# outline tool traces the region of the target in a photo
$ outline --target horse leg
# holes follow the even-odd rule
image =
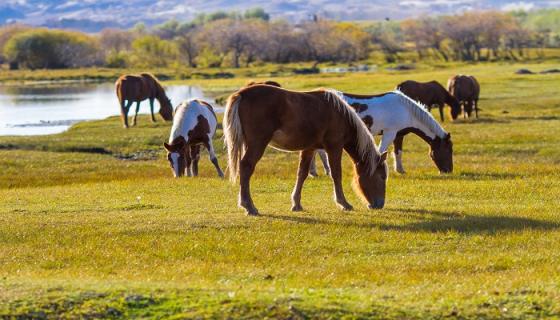
[[[242,159],[240,162],[239,170],[240,182],[239,205],[246,209],[247,215],[257,216],[259,213],[254,204],[250,194],[250,179],[254,171],[256,164],[262,156],[265,150],[268,141],[263,142],[265,143],[253,144],[248,146]]]
[[[474,100],[474,108],[475,112],[475,116],[478,120],[478,100]]]
[[[295,187],[292,193],[292,211],[303,211],[303,207],[301,205],[301,193],[304,182],[308,175],[309,169],[311,163],[314,159],[315,151],[311,149],[300,152],[300,162],[298,168],[298,174]]]
[[[150,105],[151,119],[152,122],[156,122],[156,119],[154,115],[154,98],[150,98],[149,101]]]
[[[194,177],[198,176],[198,164],[200,157],[200,146],[193,145],[191,148],[190,153],[191,151],[192,165],[192,173]]]
[[[314,151],[313,156],[310,164],[309,175],[312,177],[318,177],[317,168],[315,161],[315,153]],[[300,156],[301,158],[301,155]]]
[[[136,126],[138,113],[139,113],[140,105],[140,103],[142,102],[138,101],[136,107],[135,115],[133,119],[132,126]]]
[[[126,107],[123,99],[123,102],[121,106],[121,120],[122,118],[124,128],[128,128],[129,127],[128,122],[128,113],[130,108],[133,103],[134,102],[130,100],[126,100]]]
[[[391,143],[395,140],[397,133],[396,131],[384,131],[382,136],[381,143],[379,149],[380,153],[383,153],[387,151]]]
[[[441,121],[444,122],[444,104],[438,104],[439,111],[440,115]]]
[[[331,177],[333,181],[335,198],[335,201],[343,210],[348,211],[353,210],[353,207],[347,201],[344,195],[342,185],[342,171],[341,166],[342,152],[342,148],[331,147],[326,149],[331,170]]]
[[[403,154],[402,148],[403,144],[404,136],[399,135],[398,134],[393,142],[394,148],[394,170],[400,174],[404,174],[405,172],[402,162],[402,152]]]
[[[325,175],[330,176],[330,169],[328,161],[327,153],[323,150],[318,150],[318,153],[324,168]]]
[[[224,174],[219,165],[218,162],[213,146],[211,138],[209,137],[207,141],[203,143],[207,149],[209,153],[210,160],[215,167],[218,175],[220,178],[224,178]]]
[[[185,167],[186,175],[187,177],[191,177],[193,176],[192,169],[192,159],[190,153],[190,149],[188,146],[185,151],[186,166]]]

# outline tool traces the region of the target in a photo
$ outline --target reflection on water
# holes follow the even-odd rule
[[[0,135],[30,135],[49,134],[61,132],[69,128],[73,124],[80,121],[106,118],[106,117],[120,114],[120,109],[113,84],[109,83],[99,84],[66,83],[62,84],[42,84],[19,86],[0,86]],[[213,103],[213,99],[206,96],[200,88],[183,85],[171,85],[166,87],[166,91],[174,106],[178,105],[181,101],[191,98],[202,98]],[[149,103],[146,99],[141,105],[140,113],[149,113]],[[156,113],[159,106],[156,100]],[[129,116],[133,115],[132,107]]]

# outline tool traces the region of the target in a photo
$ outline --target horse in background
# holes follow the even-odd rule
[[[480,92],[480,86],[478,82],[475,77],[468,75],[457,75],[450,78],[447,85],[449,93],[454,96],[460,103],[463,107],[464,113],[463,112],[464,118],[470,117],[474,108],[475,111],[475,117],[478,118],[478,103]]]
[[[421,103],[427,107],[430,112],[432,108],[435,104],[439,109],[440,116],[442,123],[444,120],[444,110],[445,103],[451,107],[451,114],[453,121],[457,118],[461,111],[461,106],[458,100],[447,91],[441,84],[436,81],[422,82],[418,82],[411,80],[407,80],[397,85],[396,89],[400,91],[412,99]]]
[[[202,145],[208,150],[211,161],[215,167],[219,177],[225,177],[219,166],[218,161],[213,146],[212,140],[217,128],[217,118],[211,105],[203,100],[192,99],[181,103],[176,109],[170,136],[168,144],[164,142],[164,146],[167,151],[167,157],[175,177],[177,178],[182,176],[186,173],[189,177],[198,175],[198,164],[200,157],[200,151]]]
[[[441,173],[450,173],[453,169],[453,154],[451,137],[423,106],[399,91],[394,91],[378,95],[357,95],[339,92],[339,94],[348,104],[354,108],[373,135],[383,134],[380,146],[380,152],[387,152],[390,144],[394,143],[395,172],[404,173],[402,162],[402,146],[404,136],[409,133],[414,133],[430,145],[429,155]]]
[[[380,208],[384,207],[387,176],[386,154],[380,154],[369,131],[351,107],[330,90],[319,90],[307,92],[295,92],[268,85],[254,85],[241,89],[229,97],[226,107],[223,126],[228,153],[228,170],[232,181],[240,177],[239,205],[243,207],[249,215],[258,215],[258,211],[254,204],[250,194],[250,179],[267,146],[286,151],[300,151],[300,160],[297,179],[292,195],[292,211],[301,211],[301,193],[304,182],[308,174],[315,149],[325,149],[328,155],[334,187],[335,201],[343,210],[353,210],[343,194],[341,158],[343,149],[349,154],[354,164],[357,189],[369,204],[369,208]]]
[[[165,92],[163,87],[154,75],[147,73],[143,73],[139,75],[123,75],[115,82],[116,92],[121,109],[121,117],[124,127],[128,129],[128,113],[133,103],[136,102],[136,111],[132,122],[132,126],[136,125],[137,116],[140,108],[140,102],[149,99],[152,123],[156,121],[154,114],[154,100],[157,99],[160,105],[159,113],[165,121],[169,121],[173,120],[173,109],[170,101]]]

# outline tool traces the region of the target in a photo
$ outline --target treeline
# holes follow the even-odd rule
[[[556,47],[560,45],[560,38],[554,22],[560,17],[560,10],[550,10],[533,13],[471,12],[459,15],[401,21],[386,21],[370,23],[337,22],[315,18],[298,24],[293,24],[279,20],[272,21],[265,11],[257,8],[241,13],[218,12],[210,14],[203,14],[188,22],[171,21],[149,28],[140,23],[130,30],[106,29],[95,35],[76,32],[31,27],[23,25],[10,25],[0,28],[0,63],[9,63],[12,68],[68,68],[94,66],[121,67],[233,67],[248,66],[256,62],[288,63],[293,62],[352,62],[367,59],[379,51],[387,62],[399,61],[403,53],[415,51],[418,59],[430,59],[476,61],[482,60],[525,59],[529,48]]]

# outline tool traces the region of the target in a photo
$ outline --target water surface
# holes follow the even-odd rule
[[[107,83],[37,83],[31,85],[9,86],[0,86],[0,135],[38,135],[58,133],[67,130],[72,124],[81,121],[100,119],[121,114],[113,83]],[[171,85],[166,87],[166,91],[174,107],[182,101],[191,98],[201,98],[213,103],[213,99],[209,97],[198,87],[182,85]],[[141,103],[140,113],[150,113],[149,103],[147,100]],[[155,112],[159,111],[159,103],[155,101]],[[130,110],[129,116],[134,115],[135,105]],[[162,119],[157,114],[158,120]]]

